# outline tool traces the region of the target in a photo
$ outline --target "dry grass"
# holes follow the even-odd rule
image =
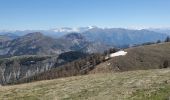
[[[170,43],[159,43],[161,44],[156,44],[144,46],[135,47],[124,50],[128,52],[126,56],[122,56],[113,58],[105,62],[98,65],[91,73],[107,72],[110,71],[121,71],[136,70],[153,69],[158,69],[163,67],[163,62],[167,60],[170,63]],[[170,68],[170,64],[169,65]]]
[[[139,100],[137,99],[154,100],[161,100],[168,97],[170,94],[170,69],[161,69],[159,70],[135,71],[131,71],[119,73],[110,73],[94,74],[82,76],[71,77],[52,80],[48,80],[19,85],[9,86],[1,86],[0,89],[0,99],[9,100],[121,100],[126,99],[124,100],[130,99]]]

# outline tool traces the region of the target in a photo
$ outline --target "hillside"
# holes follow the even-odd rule
[[[126,56],[121,56],[113,58],[103,63],[102,63],[95,67],[95,68],[91,73],[105,72],[116,71],[125,71],[132,70],[149,69],[156,69],[170,67],[170,43],[162,43],[158,44],[146,45],[144,46],[134,47],[126,49],[124,50],[128,53],[127,54]]]
[[[49,100],[166,100],[170,95],[170,69],[159,69],[155,70],[151,70],[131,71],[119,73],[110,73],[96,74],[81,76],[72,77],[66,78],[62,78],[53,80],[49,80],[36,82],[25,84],[9,86],[1,86],[0,89],[0,99],[4,99],[11,100],[15,99],[20,100],[37,100],[42,99]]]
[[[1,35],[0,33],[0,42],[2,42],[12,40],[18,38],[18,36],[14,34],[10,33],[8,33]]]
[[[3,49],[3,47],[9,43],[9,41],[13,40],[14,39],[18,38],[18,36],[14,34],[8,33],[6,34],[1,35],[0,33],[0,55],[4,54],[5,52],[6,54],[7,49]],[[1,50],[2,49],[4,50]]]
[[[161,44],[143,45],[145,46],[134,47],[126,49],[124,50],[128,53],[126,55],[122,56],[115,57],[110,59],[106,60],[104,55],[98,54],[93,54],[88,56],[83,59],[79,59],[63,65],[61,66],[56,67],[55,68],[56,64],[54,65],[53,69],[48,70],[41,73],[36,74],[36,75],[9,82],[6,84],[14,84],[25,83],[30,82],[43,80],[54,79],[64,77],[68,77],[72,76],[88,74],[93,73],[97,73],[116,72],[120,72],[134,70],[139,70],[158,69],[166,68],[170,67],[170,50],[169,52],[170,47],[170,43],[159,43]],[[63,57],[65,57],[67,61],[68,60],[71,59],[68,57],[67,59],[67,52],[66,55],[64,53]]]
[[[106,50],[113,47],[114,46],[108,45],[107,45],[101,42],[95,41],[92,42],[92,41],[87,40],[87,36],[86,38],[83,34],[79,33],[77,33],[73,32],[75,33],[70,33],[61,37],[61,38],[58,39],[66,41],[65,42],[65,46],[70,47],[70,49],[76,51],[80,51],[88,53],[102,53]]]
[[[80,52],[74,51],[69,51],[71,52],[66,52],[61,54],[58,56],[39,56],[35,55],[19,56],[15,56],[10,58],[0,59],[0,84],[4,84],[19,80],[23,78],[27,78],[28,77],[33,76],[40,73],[45,72],[52,69],[65,64],[72,61],[88,56],[88,54]]]

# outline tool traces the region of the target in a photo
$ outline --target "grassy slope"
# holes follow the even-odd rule
[[[123,71],[132,70],[155,69],[162,67],[163,67],[163,62],[167,60],[170,63],[170,43],[163,43],[159,44],[156,44],[143,46],[130,48],[125,50],[126,51],[128,52],[126,56],[122,56],[113,58],[108,61],[104,62],[97,66],[96,67],[91,73],[105,72],[114,71]],[[170,64],[169,65],[170,68]]]
[[[10,86],[1,86],[0,89],[0,99],[11,100],[15,100],[13,99],[20,100],[53,100],[124,100],[122,99],[128,100],[126,99],[132,100],[130,99],[139,100],[162,100],[168,98],[169,95],[170,97],[170,69],[159,69],[155,70],[151,70],[131,71],[119,73],[111,73],[93,74],[89,75],[72,77],[56,79],[54,80],[49,80],[30,83],[26,84]]]

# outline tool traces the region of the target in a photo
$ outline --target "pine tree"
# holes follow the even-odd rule
[[[165,40],[165,42],[170,42],[170,37],[168,36]]]
[[[165,60],[163,64],[163,68],[167,68],[169,65],[168,60]]]
[[[157,43],[161,43],[161,40],[158,40]]]

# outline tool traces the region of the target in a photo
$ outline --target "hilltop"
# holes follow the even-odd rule
[[[170,43],[160,43],[158,44],[146,45],[142,46],[129,48],[124,50],[125,52],[126,50],[127,54],[126,56],[121,56],[112,58],[109,60],[105,62],[100,64],[97,66],[95,68],[91,73],[105,72],[116,71],[122,71],[137,70],[158,69],[170,67]]]

